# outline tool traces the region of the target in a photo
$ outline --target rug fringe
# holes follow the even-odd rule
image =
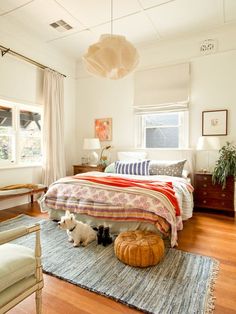
[[[212,314],[215,308],[215,303],[216,297],[214,297],[214,292],[215,288],[216,280],[218,276],[219,270],[219,265],[220,265],[219,261],[215,260],[214,259],[214,263],[211,275],[209,280],[209,284],[207,296],[207,300],[205,308],[205,314]]]

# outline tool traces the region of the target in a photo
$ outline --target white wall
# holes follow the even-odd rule
[[[192,63],[192,83],[190,115],[190,135],[192,148],[196,146],[197,140],[201,133],[201,112],[207,110],[228,109],[228,136],[221,136],[220,138],[222,146],[227,140],[236,142],[236,132],[233,126],[236,120],[236,99],[235,94],[236,70],[236,50],[232,51],[226,52],[194,60]],[[209,164],[212,170],[218,154],[213,152],[206,152],[197,152],[197,163],[196,165],[197,169],[207,169]]]
[[[221,138],[222,144],[227,140],[236,141],[236,133],[233,128],[233,124],[236,119],[236,99],[235,94],[236,70],[236,47],[235,36],[236,28],[232,26],[228,26],[210,33],[205,33],[199,34],[190,38],[182,38],[166,41],[161,41],[152,45],[139,48],[140,58],[140,63],[138,70],[160,66],[185,62],[190,62],[191,66],[191,78],[190,121],[190,147],[195,148],[198,137],[201,135],[201,115],[203,110],[225,109],[229,109],[229,115],[228,136]],[[114,126],[113,131],[113,139],[112,144],[116,147],[125,147],[134,146],[134,129],[132,105],[133,101],[133,76],[131,75],[119,81],[111,81],[104,79],[89,77],[83,70],[81,63],[78,63],[77,68],[78,84],[77,82],[78,94],[77,102],[78,108],[78,128],[77,133],[79,138],[78,145],[78,163],[82,153],[82,139],[87,136],[94,136],[94,118],[112,117]],[[218,49],[217,53],[206,56],[200,55],[199,48],[200,42],[208,38],[216,38],[218,41]],[[201,160],[197,167],[205,167],[206,158],[200,154]],[[216,156],[214,153],[209,159],[215,160]]]
[[[194,146],[201,132],[201,111],[208,110],[227,109],[229,110],[228,129],[228,136],[223,138],[231,141],[236,139],[236,133],[233,127],[233,124],[236,119],[236,99],[235,94],[236,70],[236,50],[234,50],[196,59],[191,62],[191,85],[190,120],[191,126],[190,131],[191,145]]]
[[[78,144],[81,149],[82,143],[84,137],[94,137],[94,119],[97,118],[113,117],[113,138],[112,142],[115,147],[119,147],[120,145],[128,147],[133,145],[133,111],[131,106],[133,99],[133,77],[129,76],[121,80],[116,81],[91,78],[87,78],[79,80],[77,85],[78,91],[78,97],[77,102],[78,106],[77,110],[78,124]]]
[[[66,166],[67,174],[72,174],[72,165],[76,157],[76,148],[74,135],[76,122],[75,111],[76,88],[75,83],[75,62],[61,55],[52,49],[36,42],[32,42],[32,40],[24,40],[20,41],[15,40],[11,37],[3,38],[1,33],[0,38],[0,43],[29,57],[34,59],[67,75],[64,81],[65,93],[64,116],[65,114],[65,134]],[[0,99],[19,102],[19,103],[41,105],[42,101],[43,74],[42,70],[32,65],[7,54],[3,57],[0,57]],[[23,168],[10,168],[4,169],[0,168],[0,186],[21,183],[41,183],[41,167],[25,167]],[[14,202],[5,201],[0,203],[0,209],[7,208],[14,205],[15,206],[19,204],[28,202],[28,198],[20,198],[14,200]]]

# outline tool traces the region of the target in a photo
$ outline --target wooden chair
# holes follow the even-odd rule
[[[42,297],[43,279],[41,261],[40,229],[40,225],[37,224],[28,228],[24,226],[9,230],[0,232],[0,314],[5,313],[20,302],[33,293],[35,293],[36,307],[36,314],[42,314]],[[8,242],[34,232],[36,233],[35,246],[35,250],[33,250],[21,245],[10,243]]]

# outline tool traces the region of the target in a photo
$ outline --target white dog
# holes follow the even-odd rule
[[[88,225],[76,220],[74,214],[72,214],[67,210],[65,214],[65,216],[61,217],[61,221],[57,223],[61,229],[67,230],[67,233],[69,238],[69,242],[74,242],[74,247],[80,246],[80,242],[83,246],[89,245],[88,244],[96,239],[97,233]]]

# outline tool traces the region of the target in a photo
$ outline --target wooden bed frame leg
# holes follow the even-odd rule
[[[35,297],[36,309],[36,313],[38,314],[42,314],[42,289],[38,290],[35,293]]]

